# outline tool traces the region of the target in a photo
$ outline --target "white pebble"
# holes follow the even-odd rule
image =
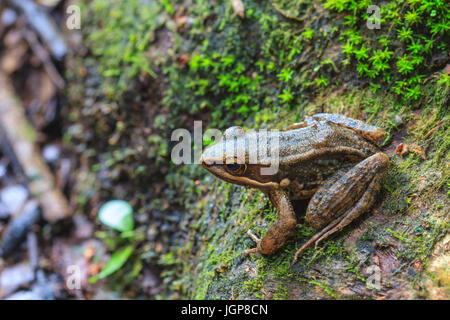
[[[12,185],[14,186],[9,186],[1,190],[0,196],[0,200],[5,206],[12,214],[16,213],[24,204],[27,199],[29,194],[27,189],[21,185]]]

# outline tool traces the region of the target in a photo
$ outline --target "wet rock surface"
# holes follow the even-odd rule
[[[273,299],[444,299],[449,297],[446,268],[448,264],[448,185],[448,90],[444,81],[449,58],[436,45],[418,57],[412,44],[425,43],[430,37],[425,28],[410,25],[412,34],[392,23],[392,32],[381,38],[363,27],[366,21],[347,7],[355,2],[346,2],[341,12],[332,6],[337,2],[245,2],[245,19],[237,17],[227,2],[172,3],[164,7],[151,0],[126,2],[95,0],[86,3],[82,31],[70,33],[69,42],[73,44],[65,68],[66,92],[58,91],[45,69],[23,38],[23,27],[9,11],[2,10],[0,20],[5,49],[0,50],[2,64],[14,79],[14,86],[38,135],[39,152],[55,176],[55,184],[69,200],[73,215],[67,221],[51,224],[39,218],[35,211],[23,209],[29,201],[23,176],[4,147],[0,156],[0,234],[1,243],[0,278],[5,287],[2,299],[116,299],[120,298]],[[169,154],[175,142],[170,139],[173,129],[185,128],[192,132],[194,120],[202,120],[204,128],[224,129],[235,124],[251,128],[281,129],[316,112],[335,112],[383,127],[389,134],[379,147],[391,157],[392,166],[374,207],[334,237],[305,253],[297,264],[291,264],[294,251],[316,232],[304,224],[305,203],[295,206],[299,223],[286,245],[276,255],[243,257],[243,252],[255,245],[246,235],[249,228],[261,237],[278,214],[260,193],[217,181],[197,165],[175,166]],[[125,236],[102,225],[96,216],[101,206],[112,198],[127,201],[134,209],[135,229]],[[88,280],[100,272],[114,253],[132,242],[134,251],[120,270],[94,284]],[[398,65],[408,68],[413,59],[425,59],[409,73],[398,73]],[[399,145],[409,146],[409,151],[396,154]],[[383,10],[392,11],[389,0]],[[123,44],[129,45],[125,58]],[[136,23],[126,22],[131,15]],[[405,41],[398,37],[404,31]]]

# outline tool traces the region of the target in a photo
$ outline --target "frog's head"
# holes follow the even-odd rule
[[[230,183],[266,190],[277,185],[275,180],[276,174],[262,174],[261,168],[268,167],[267,160],[258,161],[255,155],[257,151],[258,135],[255,131],[249,132],[240,127],[236,126],[230,128],[225,131],[223,138],[216,143],[206,148],[201,157],[201,163],[206,169],[219,178]]]

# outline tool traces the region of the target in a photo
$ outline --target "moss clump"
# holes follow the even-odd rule
[[[209,2],[196,0],[190,16],[195,20],[187,35],[177,34],[186,41],[175,41],[174,52],[179,55],[187,56],[188,63],[180,65],[174,64],[167,68],[169,83],[164,102],[176,113],[181,111],[195,114],[204,110],[211,112],[211,126],[226,127],[230,121],[243,125],[243,117],[254,116],[256,126],[269,121],[269,110],[292,109],[302,95],[300,89],[307,78],[306,75],[298,72],[298,65],[306,58],[301,56],[303,36],[297,34],[298,26],[283,20],[270,3],[246,2],[246,17],[243,21],[234,14],[228,1]],[[208,20],[209,14],[213,14],[218,18],[213,21]]]
[[[336,0],[323,0],[324,8],[345,14],[340,39],[342,52],[346,55],[342,65],[356,64],[356,68],[360,77],[368,79],[373,92],[382,87],[395,93],[407,100],[418,100],[423,93],[421,89],[421,83],[431,71],[442,68],[446,63],[435,58],[442,56],[447,56],[449,50],[450,10],[449,4],[442,0],[432,1],[402,0],[374,3],[370,1]],[[368,10],[372,5],[377,5],[374,9]]]
[[[89,14],[90,25],[96,28],[87,38],[87,42],[97,60],[99,72],[103,79],[102,84],[104,92],[111,99],[120,100],[123,93],[130,88],[130,83],[133,83],[136,76],[146,76],[157,77],[154,67],[158,64],[149,53],[149,47],[156,39],[155,33],[163,24],[165,20],[162,6],[159,1],[147,0],[120,1],[116,0],[93,0],[89,5],[89,11],[84,11]]]
[[[422,96],[421,83],[433,72],[445,66],[445,58],[448,54],[448,36],[450,8],[443,0],[423,2],[398,0],[380,3],[380,29],[369,29],[367,25],[371,18],[367,11],[371,1],[332,0],[323,2],[323,7],[308,1],[281,1],[277,3],[257,4],[251,1],[246,3],[246,17],[243,21],[233,13],[228,2],[215,2],[196,1],[191,13],[195,19],[186,42],[176,41],[175,52],[188,58],[187,65],[172,65],[168,70],[170,85],[165,98],[166,103],[177,112],[181,110],[194,114],[202,110],[211,111],[211,125],[223,127],[232,119],[236,124],[242,124],[242,117],[254,116],[256,126],[269,121],[267,110],[295,110],[305,108],[305,98],[324,88],[351,82],[357,77],[374,92],[381,89],[393,92],[405,101],[417,101]],[[218,17],[213,21],[209,20],[206,11]]]

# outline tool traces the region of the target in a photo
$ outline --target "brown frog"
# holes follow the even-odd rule
[[[201,158],[202,165],[216,176],[228,182],[258,189],[265,193],[279,212],[278,220],[271,225],[264,237],[260,240],[249,231],[249,235],[257,244],[256,248],[247,250],[245,254],[257,252],[267,255],[273,253],[282,246],[298,222],[290,200],[310,199],[306,212],[306,223],[319,231],[296,252],[294,260],[313,242],[317,248],[319,242],[348,225],[353,220],[369,209],[381,187],[384,178],[389,167],[389,159],[384,153],[378,152],[374,144],[385,137],[385,132],[381,129],[341,115],[322,113],[307,117],[304,122],[295,124],[280,132],[270,132],[265,135],[237,127],[231,127],[225,131],[224,139],[206,149]],[[261,154],[254,150],[263,144],[269,145],[270,154]],[[264,173],[262,169],[269,169],[272,165],[276,156],[277,169]],[[231,140],[233,148],[225,147]],[[255,162],[255,151],[259,155]]]

